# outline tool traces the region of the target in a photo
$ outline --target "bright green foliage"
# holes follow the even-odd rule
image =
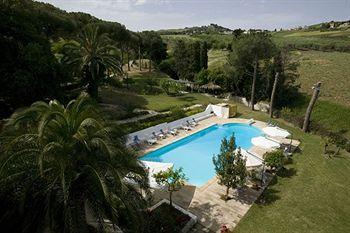
[[[186,181],[186,177],[182,170],[182,168],[177,169],[169,168],[168,170],[164,171],[160,171],[160,172],[153,175],[157,183],[157,184],[166,186],[169,193],[169,197],[170,205],[172,205],[172,195],[174,191],[178,191],[179,190],[184,186]]]
[[[82,94],[78,99],[70,102],[65,106],[54,100],[48,104],[43,102],[36,102],[29,108],[14,114],[4,129],[1,139],[0,152],[0,195],[1,215],[0,226],[12,232],[45,232],[49,230],[55,232],[88,232],[88,223],[86,219],[86,209],[92,217],[100,230],[105,228],[104,218],[121,227],[126,227],[133,232],[138,232],[142,226],[142,216],[139,210],[144,207],[143,196],[124,180],[124,176],[139,184],[141,188],[147,188],[147,177],[143,167],[139,163],[136,156],[124,147],[124,141],[121,130],[115,126],[105,121],[90,98]]]
[[[274,151],[265,153],[264,156],[264,160],[265,164],[273,169],[277,170],[281,169],[284,165],[285,161],[285,157],[283,153],[284,152],[280,150],[276,150]]]
[[[207,84],[209,81],[209,70],[205,69],[202,69],[200,72],[195,75],[194,81],[199,84],[202,85]]]
[[[106,74],[107,71],[112,73],[121,74],[120,65],[120,61],[117,56],[112,54],[111,51],[117,49],[112,46],[107,34],[99,34],[99,28],[94,25],[88,25],[80,35],[78,41],[79,44],[73,43],[68,43],[67,45],[68,51],[63,60],[68,65],[76,68],[76,72],[82,79],[83,83],[88,84],[87,90],[91,97],[98,99],[98,88],[100,84],[108,78]]]
[[[222,141],[220,149],[220,153],[213,157],[213,161],[215,168],[216,173],[218,177],[219,184],[226,186],[226,193],[225,198],[228,199],[229,192],[230,188],[236,188],[245,184],[245,179],[247,175],[246,166],[245,168],[246,161],[242,157],[239,147],[238,150],[235,143],[235,138],[233,134],[228,141],[225,137]]]

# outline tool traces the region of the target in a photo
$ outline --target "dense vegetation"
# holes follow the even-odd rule
[[[311,130],[324,137],[303,134],[294,128],[290,128],[294,137],[303,139],[306,156],[296,158],[296,163],[290,166],[277,178],[279,182],[266,191],[262,199],[266,202],[276,201],[275,189],[283,195],[283,201],[270,206],[254,207],[237,230],[256,230],[265,220],[273,217],[283,222],[290,212],[290,202],[300,207],[292,213],[305,219],[296,229],[305,230],[311,225],[320,231],[335,219],[343,225],[330,225],[340,231],[348,228],[346,202],[347,186],[346,173],[348,166],[348,154],[342,150],[340,156],[334,153],[334,160],[327,164],[320,155],[324,140],[341,148],[350,151],[349,134],[350,130],[348,101],[348,54],[333,51],[349,51],[349,29],[324,24],[301,30],[268,33],[251,31],[245,34],[240,29],[232,30],[215,25],[160,32],[148,31],[137,33],[128,30],[120,23],[103,21],[85,13],[68,13],[48,4],[24,0],[11,1],[5,0],[0,3],[0,49],[2,53],[0,60],[0,118],[7,117],[17,110],[2,129],[0,144],[0,225],[3,230],[17,232],[82,232],[100,230],[113,225],[131,232],[152,231],[152,227],[147,226],[147,217],[143,211],[148,204],[146,199],[125,180],[125,176],[137,183],[142,190],[148,191],[145,171],[133,153],[124,147],[123,134],[161,123],[173,120],[204,110],[200,108],[185,111],[181,108],[196,104],[218,103],[223,100],[198,93],[184,93],[183,91],[207,91],[197,87],[206,84],[219,85],[219,92],[246,97],[254,102],[270,100],[274,78],[279,74],[276,102],[278,109],[274,117],[280,116],[298,126],[302,121],[309,97],[298,92],[298,82],[305,94],[310,94],[310,87],[317,81],[324,81],[324,89],[312,115]],[[136,108],[156,110],[164,113],[137,122],[125,123],[122,130],[112,122],[139,115]],[[245,117],[266,120],[266,116],[255,112],[240,112]],[[282,231],[280,224],[265,225],[262,230]],[[190,88],[172,79],[183,79],[195,84],[195,88]],[[336,195],[340,201],[330,202],[339,186],[343,192]],[[294,168],[298,170],[298,179],[289,180]],[[321,221],[323,212],[331,213],[327,221]],[[290,51],[290,49],[332,51],[327,53],[318,51]],[[232,167],[227,167],[232,176],[238,176]],[[223,182],[230,187],[236,187],[237,183]],[[312,194],[325,203],[311,200]],[[298,198],[306,189],[311,194]],[[91,98],[79,93],[87,91]],[[302,213],[295,213],[307,207]],[[246,110],[244,106],[239,105],[240,109]],[[340,209],[343,215],[336,214]]]
[[[9,116],[16,108],[27,106],[34,101],[54,98],[66,101],[71,97],[75,97],[78,93],[70,91],[78,89],[86,89],[97,98],[98,87],[103,79],[107,77],[122,75],[123,71],[122,65],[132,59],[148,58],[149,68],[151,70],[152,61],[158,64],[166,57],[166,48],[160,36],[154,32],[133,33],[118,23],[103,21],[83,13],[68,13],[45,3],[34,2],[29,0],[20,0],[18,1],[1,1],[0,18],[2,22],[0,26],[1,39],[1,49],[3,56],[1,56],[0,70],[2,74],[0,98],[0,117]],[[86,37],[91,42],[84,44]],[[110,80],[113,84],[116,81]]]
[[[45,232],[49,231],[58,232],[94,232],[94,225],[99,229],[105,229],[109,226],[116,225],[134,232],[140,232],[143,217],[140,211],[147,203],[138,191],[132,186],[122,180],[126,177],[146,190],[148,183],[146,173],[134,154],[124,146],[123,132],[116,126],[103,119],[93,100],[82,94],[78,99],[70,102],[65,106],[56,101],[34,103],[30,108],[14,114],[6,125],[1,136],[0,152],[1,156],[0,181],[1,188],[0,193],[1,213],[0,226],[4,232]],[[108,219],[112,223],[107,223],[104,219]]]

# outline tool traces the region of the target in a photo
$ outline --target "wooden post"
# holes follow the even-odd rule
[[[270,118],[273,118],[274,102],[275,94],[277,86],[279,75],[278,71],[275,75],[275,78],[272,91],[271,95],[270,104]]]
[[[252,85],[251,96],[251,110],[254,111],[254,102],[255,92],[256,78],[257,74],[258,62],[257,56],[255,57],[254,66],[253,81]]]
[[[313,108],[319,95],[321,86],[321,82],[319,82],[313,86],[313,90],[314,90],[312,97],[309,103],[308,107],[306,111],[304,122],[302,130],[305,132],[307,132],[309,128],[310,119]]]

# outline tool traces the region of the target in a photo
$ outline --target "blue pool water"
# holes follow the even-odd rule
[[[263,134],[262,131],[255,127],[246,124],[238,123],[228,123],[230,124],[218,125],[214,125],[184,138],[145,155],[140,159],[146,161],[173,163],[175,168],[182,167],[185,174],[188,179],[188,183],[198,186],[201,186],[216,175],[212,159],[213,155],[218,153],[220,149],[221,141],[225,136],[228,140],[234,131],[237,145],[246,150],[252,146],[251,142],[251,138],[259,136]]]

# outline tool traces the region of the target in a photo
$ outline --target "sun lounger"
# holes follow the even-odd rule
[[[187,121],[187,124],[193,127],[197,126],[197,123],[195,122],[189,122],[187,119],[186,123]]]
[[[147,141],[149,145],[154,145],[157,141],[157,139],[155,138],[150,138],[152,139],[148,139]]]
[[[175,128],[169,131],[169,132],[171,135],[176,136],[178,134],[178,130]]]
[[[166,137],[165,134],[161,133],[161,132],[157,134],[154,132],[152,132],[153,138],[160,139],[162,139]]]
[[[249,125],[251,125],[255,123],[255,121],[252,117],[248,122]]]
[[[164,139],[165,137],[166,139],[166,135],[170,133],[167,131],[165,133],[163,129],[160,129],[160,133],[161,134],[157,135]]]

